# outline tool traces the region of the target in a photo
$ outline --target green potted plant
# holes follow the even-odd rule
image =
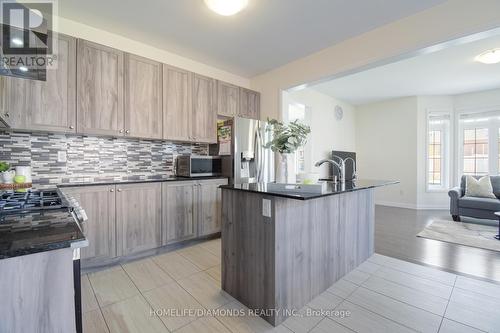
[[[280,165],[278,172],[277,182],[283,183],[294,182],[295,175],[288,175],[288,164],[291,158],[298,148],[304,145],[307,141],[307,137],[311,131],[310,126],[299,123],[297,119],[287,124],[285,124],[275,119],[268,119],[266,129],[267,131],[272,132],[272,140],[265,145],[265,148],[270,148],[271,150],[280,154]]]
[[[10,169],[10,164],[6,162],[2,161],[0,163],[0,167],[1,181],[2,183],[11,184],[13,180],[14,176],[14,172],[13,171],[9,171]]]

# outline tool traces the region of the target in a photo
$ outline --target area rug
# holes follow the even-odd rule
[[[474,247],[496,251],[500,251],[500,241],[495,239],[494,236],[498,234],[498,226],[493,226],[470,223],[457,222],[442,220],[435,220],[416,236],[441,241],[457,244]]]

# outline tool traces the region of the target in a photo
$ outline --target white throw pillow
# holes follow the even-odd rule
[[[491,181],[489,176],[483,176],[478,180],[471,176],[466,176],[466,187],[465,196],[472,197],[497,198],[496,197],[493,192]]]

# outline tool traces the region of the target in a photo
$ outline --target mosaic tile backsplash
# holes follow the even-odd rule
[[[175,175],[174,162],[177,155],[185,154],[208,155],[208,144],[175,143],[166,141],[157,141],[123,138],[114,138],[57,134],[6,132],[0,132],[0,161],[8,162],[14,167],[20,165],[31,165],[34,186],[43,187],[64,183],[74,183],[104,181],[141,180],[164,178]],[[66,162],[58,162],[58,152],[66,152]]]

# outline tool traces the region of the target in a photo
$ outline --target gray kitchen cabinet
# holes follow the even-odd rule
[[[198,236],[204,236],[216,233],[221,231],[221,189],[219,189],[219,185],[227,185],[227,179],[218,179],[214,180],[204,180],[199,182],[197,194],[198,232]]]
[[[244,88],[240,88],[240,101],[239,116],[242,117],[260,120],[260,93]]]
[[[130,54],[125,54],[124,87],[124,111],[125,135],[132,137],[158,139],[162,139],[162,124],[163,120],[162,111],[162,64],[149,59]]]
[[[193,74],[192,85],[192,122],[191,141],[206,143],[217,143],[217,93],[216,80],[211,78],[196,74]]]
[[[176,141],[191,141],[192,101],[192,76],[190,72],[167,65],[163,65],[163,138]]]
[[[78,133],[93,134],[98,134],[120,136],[124,134],[124,115],[123,102],[124,82],[123,78],[124,64],[124,53],[118,50],[84,40],[79,39],[77,45],[77,129]]]
[[[218,99],[217,107],[217,111],[218,115],[232,117],[239,115],[240,99],[240,91],[239,87],[222,81],[217,81],[217,101]]]
[[[227,179],[213,179],[207,180],[172,182],[163,183],[163,214],[162,245],[170,244],[184,240],[216,233],[221,231],[221,192],[218,186],[227,184]]]
[[[179,182],[167,182],[162,184],[162,202],[163,206],[162,233],[162,244],[165,245],[196,237],[195,200],[195,195],[197,187],[197,182],[193,181],[183,181]]]
[[[76,107],[75,103],[76,89],[76,38],[57,33],[58,42],[57,59],[53,67],[48,67],[46,81],[41,81],[4,76],[0,76],[0,95],[2,102],[2,119],[13,129],[53,131],[71,133],[76,132]]]
[[[80,186],[62,189],[64,193],[75,198],[76,200],[85,211],[88,219],[84,224],[84,232],[89,242],[89,246],[81,249],[81,258],[97,262],[116,257],[117,253],[116,248],[116,234],[115,211],[115,185],[100,185],[98,186]]]
[[[162,216],[161,183],[140,183],[136,184],[130,184],[116,185],[116,217],[117,239],[117,252],[119,256],[124,256],[146,250],[152,249],[161,246],[161,230]]]

